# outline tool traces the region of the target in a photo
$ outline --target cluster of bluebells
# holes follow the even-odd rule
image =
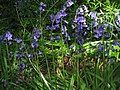
[[[110,37],[110,33],[107,32],[107,29],[110,25],[101,21],[100,23],[99,21],[100,19],[98,13],[95,11],[91,11],[90,13],[88,9],[85,5],[81,5],[76,11],[75,18],[74,18],[72,26],[75,31],[75,35],[74,33],[73,37],[74,35],[76,39],[78,44],[81,45],[83,45],[84,42],[88,40],[86,39],[90,40],[87,38],[93,38],[91,39],[95,38],[99,40],[100,39],[103,37],[108,37],[108,38]],[[48,30],[61,30],[62,35],[66,38],[63,39],[66,41],[71,40],[71,36],[68,34],[67,29],[68,22],[65,19],[65,17],[69,14],[65,13],[67,12],[67,8],[71,7],[74,3],[72,0],[67,0],[60,11],[55,14],[50,15],[51,24],[48,26],[47,27]],[[120,15],[117,15],[117,17],[116,24],[119,25],[120,23]],[[58,36],[54,37],[52,35],[50,39],[51,41],[55,40],[58,40]],[[86,16],[87,16],[91,17],[89,18],[90,22],[88,24]],[[103,46],[101,45],[99,45],[99,47]],[[102,50],[102,48],[100,48],[98,49]],[[59,38],[60,40],[60,37]]]
[[[109,42],[111,41],[103,41],[105,42],[99,41],[95,43],[89,45],[91,45],[91,48],[89,49],[94,50],[94,48],[96,53],[93,54],[98,55],[95,57],[98,57],[101,61],[105,60],[105,57],[108,61],[109,59],[111,63],[111,59],[113,61],[114,60],[115,61],[117,59],[115,55],[115,53],[119,53],[120,51],[120,50],[115,48],[114,46],[116,46],[120,47],[120,41],[119,40],[115,40],[113,41]],[[103,60],[103,56],[104,54],[104,58]],[[119,55],[118,57],[120,57]],[[111,46],[112,46],[112,47],[111,48]],[[113,58],[114,58],[114,59],[113,60]]]
[[[17,38],[13,36],[13,34],[9,31],[6,32],[6,33],[0,36],[0,42],[5,44],[6,45],[10,45],[14,43],[14,42],[18,43],[18,44],[22,42],[22,39],[21,38]]]
[[[22,60],[26,59],[26,58],[30,59],[34,59],[35,56],[38,56],[44,54],[40,51],[35,52],[34,54],[32,53],[27,54],[29,53],[19,53],[21,52],[16,53],[16,58],[21,61]],[[21,71],[25,69],[27,65],[28,64],[26,64],[23,62],[22,61],[19,65],[19,70]],[[13,55],[13,54],[12,53],[12,55]]]
[[[90,31],[92,27],[93,31],[92,33],[94,33],[92,39],[93,37],[97,39],[102,38],[104,34],[105,36],[105,32],[106,30],[107,24],[99,23],[98,20],[98,16],[96,11],[89,12],[88,8],[84,5],[81,5],[76,11],[75,17],[73,21],[73,26],[72,24],[74,31],[75,29],[75,37],[79,45],[83,45],[83,44],[88,37],[89,39],[88,34],[91,33]],[[48,30],[61,30],[61,33],[63,36],[66,43],[69,40],[71,40],[71,36],[68,34],[67,30],[68,23],[65,19],[65,18],[68,14],[67,13],[68,8],[72,6],[75,3],[71,0],[67,0],[63,6],[60,11],[55,14],[51,14],[50,16],[51,24],[48,26],[47,27]],[[28,58],[30,59],[34,58],[35,55],[42,55],[42,52],[40,51],[37,52],[33,54],[34,53],[27,53],[22,49],[26,49],[26,47],[22,39],[20,38],[16,38],[11,32],[7,31],[5,34],[0,36],[0,43],[3,43],[7,45],[11,45],[15,42],[21,45],[21,48],[20,46],[19,51],[16,51],[16,55],[15,53],[17,59],[20,60],[24,58]],[[31,45],[32,48],[37,48],[39,45],[39,40],[41,36],[42,33],[41,32],[38,28],[34,28],[33,30]],[[40,4],[39,10],[40,12],[44,12],[46,7],[46,3],[45,5],[42,1]],[[105,50],[105,48],[104,44],[100,43],[98,45],[98,50],[101,51]],[[61,39],[60,38],[60,36],[51,36],[50,40],[52,41]],[[24,70],[26,66],[25,63],[20,63],[19,66],[20,70]],[[120,15],[118,15],[116,19],[116,25],[120,26]],[[113,45],[115,46],[119,46],[120,48],[120,41],[113,41]],[[86,17],[87,13],[90,18],[91,23],[89,24],[88,25]],[[9,56],[14,57],[14,53],[10,51]],[[106,53],[108,53],[108,50],[106,50]],[[70,49],[74,47],[72,46],[71,46]]]
[[[54,30],[60,29],[60,25],[62,20],[66,15],[67,17],[67,13],[63,10],[60,10],[56,15],[52,15],[54,14],[50,15],[51,22],[52,22],[51,26],[47,26],[47,29]]]
[[[13,60],[14,57],[16,57],[16,59],[22,61],[20,60],[29,59],[34,59],[36,57],[34,56],[39,56],[43,54],[40,50],[35,52],[31,52],[31,54],[29,50],[27,53],[25,51],[21,51],[20,50],[16,51],[16,53],[11,51],[8,53],[8,55],[10,60]]]
[[[111,33],[109,32],[113,32],[112,31],[113,27],[112,29],[113,26],[105,21],[103,23],[102,17],[100,21],[100,17],[98,17],[98,13],[95,11],[91,12],[90,11],[89,15],[91,19],[91,21],[90,28],[93,29],[94,38],[99,39],[103,38],[102,37],[106,38],[110,38]],[[120,20],[120,15],[118,14],[115,16],[117,17],[115,21],[116,21],[116,25],[114,25],[114,26],[118,25],[117,30],[118,32],[120,29],[119,30]],[[119,33],[116,32],[116,30],[113,30],[115,33],[113,34],[117,33],[117,37],[119,38]],[[111,31],[109,31],[110,28]],[[100,16],[100,13],[99,14]]]
[[[53,15],[55,14],[50,15],[51,25],[46,27],[48,28],[47,29],[51,30],[55,30],[60,29],[61,22],[67,23],[66,22],[64,19],[64,17],[68,16],[67,15],[66,11],[68,7],[72,6],[73,4],[74,3],[70,0],[67,0],[65,4],[63,5],[62,9],[58,12],[56,13],[58,14]]]
[[[9,55],[9,59],[11,60],[15,57],[17,58],[15,59],[22,60],[20,59],[30,58],[30,59],[34,57],[34,55],[30,53],[26,53],[27,45],[22,39],[17,37],[17,38],[9,31],[6,32],[2,35],[0,37],[0,44],[5,44],[3,45],[11,46],[15,44],[19,44],[19,47],[17,51],[15,52],[10,51],[8,54]],[[38,28],[34,28],[32,38],[32,43],[31,44],[32,48],[34,48],[38,47],[38,39],[40,38],[41,34],[40,30]],[[42,55],[42,53],[43,52],[39,51],[33,54],[37,55]]]
[[[81,45],[84,43],[85,38],[86,34],[87,36],[88,26],[86,22],[85,14],[88,13],[88,8],[84,5],[80,6],[76,11],[75,20],[74,18],[75,27],[74,25],[76,35],[77,43]]]
[[[91,21],[90,28],[93,28],[94,37],[98,39],[98,38],[102,37],[104,29],[104,26],[103,25],[99,25],[98,20],[98,15],[96,11],[93,11],[89,13],[89,14]]]
[[[32,53],[27,52],[26,54],[26,51],[27,47],[26,49],[27,45],[25,42],[22,42],[20,45],[20,47],[18,51],[16,53],[16,57],[19,61],[20,60],[24,58],[29,58],[30,59],[34,58],[34,55],[40,55],[43,53],[41,51],[35,52],[33,56],[33,53]],[[34,28],[33,31],[32,37],[31,40],[32,38],[31,47],[33,48],[37,48],[39,45],[39,39],[41,36],[41,32],[38,28]],[[15,38],[14,41],[17,41],[15,42],[20,43],[21,41],[21,39],[17,38]],[[10,57],[12,55],[10,52]],[[29,47],[28,46],[28,48],[29,48]]]
[[[98,19],[97,12],[95,11],[90,12],[89,14],[91,21],[91,25],[90,26],[94,28],[97,27],[98,23]]]
[[[67,32],[67,26],[68,22],[63,18],[65,17],[69,14],[66,13],[67,9],[68,8],[72,6],[74,4],[73,1],[69,0],[67,0],[60,11],[58,12],[56,13],[58,14],[53,15],[55,14],[50,15],[51,25],[46,27],[48,28],[46,29],[51,30],[60,30],[61,28],[61,32],[62,34],[65,38],[65,42],[68,40],[70,40],[70,37]]]
[[[31,44],[32,48],[37,48],[39,46],[38,43],[38,39],[40,38],[41,34],[40,30],[38,28],[34,28],[33,31],[32,39],[32,43]]]
[[[72,0],[67,0],[63,6],[64,10],[68,8],[69,7],[70,7],[74,4]]]

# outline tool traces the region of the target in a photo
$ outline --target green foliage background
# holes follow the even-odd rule
[[[0,82],[0,88],[2,88],[2,90],[6,89],[2,86],[2,82],[8,83],[8,85],[7,89],[16,90],[69,90],[111,90],[119,90],[120,88],[120,77],[119,79],[120,71],[120,67],[119,62],[110,64],[109,62],[104,62],[106,63],[105,67],[101,68],[100,67],[100,66],[104,65],[99,62],[95,64],[92,62],[92,65],[94,67],[89,68],[90,65],[91,67],[91,62],[88,62],[87,63],[88,68],[86,69],[78,69],[80,68],[79,64],[81,59],[84,59],[80,57],[84,57],[83,54],[74,54],[72,58],[73,61],[72,64],[73,69],[71,70],[68,66],[67,70],[63,67],[64,68],[58,67],[60,63],[62,67],[62,65],[63,61],[58,62],[60,61],[58,60],[63,60],[63,57],[69,50],[67,46],[62,41],[62,40],[58,42],[52,42],[52,43],[46,40],[42,39],[39,44],[40,44],[40,49],[42,48],[44,55],[43,57],[36,57],[35,60],[28,60],[30,59],[25,60],[25,63],[28,63],[28,67],[23,72],[19,72],[17,63],[19,63],[16,58],[12,58],[14,59],[12,61],[8,61],[9,59],[7,55],[9,50],[10,50],[15,51],[14,55],[15,57],[16,53],[17,45],[15,45],[10,49],[9,47],[3,46],[0,43],[0,55],[3,57],[0,57],[1,62],[0,63]],[[29,37],[26,36],[33,32],[32,31],[35,26],[40,26],[39,23],[40,23],[39,19],[40,19],[39,15],[40,15],[38,8],[39,8],[39,4],[41,1],[46,3],[47,5],[46,11],[44,12],[42,16],[46,15],[45,22],[41,23],[43,27],[49,22],[48,18],[49,14],[54,13],[55,13],[60,10],[61,6],[67,0],[13,0],[0,0],[0,35],[4,33],[9,30],[10,31],[16,36],[22,37],[22,38],[29,46]],[[86,4],[90,9],[95,10],[104,9],[109,12],[112,10],[107,8],[111,6],[109,5],[109,0],[106,0],[107,2],[104,0],[75,0],[76,4],[72,6],[71,13],[71,18],[72,16],[72,11],[74,12],[79,5]],[[93,42],[87,43],[82,47],[87,50],[87,54],[92,56],[96,55],[96,51],[93,50],[95,49],[90,47],[90,43],[94,45],[96,45],[94,44],[102,41],[95,41]],[[113,4],[119,8],[120,0],[111,0],[110,4]],[[20,84],[16,84],[15,80],[18,78],[23,77],[22,76],[26,78]],[[115,52],[109,51],[111,52],[109,56],[117,57],[115,56],[119,54],[120,54],[119,52]],[[74,43],[73,42],[74,49],[73,47],[73,51],[79,48],[79,46]],[[106,3],[106,7],[102,8],[99,2],[101,2]],[[34,50],[32,51],[31,48],[27,47],[26,52],[28,51],[34,52]],[[119,51],[120,51],[120,48],[117,46],[113,47]],[[56,2],[57,2],[52,9],[51,10],[52,5]],[[46,32],[45,35],[49,35]],[[92,61],[92,59],[92,58],[89,59]],[[91,50],[91,52],[88,51]],[[106,42],[108,41],[103,41]],[[49,60],[54,60],[52,61]]]

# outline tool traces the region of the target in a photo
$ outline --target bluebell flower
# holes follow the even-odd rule
[[[89,14],[91,18],[92,19],[97,20],[98,16],[97,18],[97,12],[90,12]]]
[[[67,28],[65,25],[62,25],[61,30],[62,30],[62,34],[66,34]]]
[[[83,15],[81,16],[77,16],[77,14],[74,21],[77,25],[78,32],[84,29],[85,28],[87,28],[86,19]]]
[[[91,27],[97,27],[99,24],[97,20],[98,19],[97,14],[97,12],[93,11],[95,12],[90,12],[89,15],[92,20],[91,23]]]
[[[9,31],[5,33],[4,40],[8,40],[9,41],[10,39],[11,41],[13,36]]]
[[[54,40],[55,39],[56,40],[60,40],[60,36],[55,36]]]
[[[67,14],[64,10],[60,10],[55,16],[55,19],[56,23],[60,23],[61,18],[67,16]]]
[[[61,28],[62,32],[62,36],[63,34],[66,40],[65,42],[67,42],[67,40],[70,40],[70,37],[67,31],[67,27],[64,25],[63,24]]]
[[[86,36],[87,34],[86,30],[83,34],[83,36]]]
[[[104,27],[105,26],[101,25],[97,28],[99,29],[94,30],[95,34],[94,37],[99,38],[103,35]]]
[[[86,22],[85,13],[89,12],[88,11],[86,6],[84,5],[80,6],[76,11],[75,20],[74,18],[75,27],[76,31],[75,29],[75,36],[77,40],[77,43],[82,46],[86,38],[84,37],[88,34],[87,33],[88,26]]]
[[[76,32],[81,32],[83,30],[83,26],[84,25],[80,24],[77,26],[77,30],[79,31]]]
[[[120,26],[120,15],[118,15],[117,18],[116,22],[118,26],[119,24]]]
[[[80,17],[75,18],[74,22],[78,24],[85,23],[86,22],[86,18],[84,16],[80,16]]]
[[[120,46],[120,42],[118,41],[113,41],[113,45],[116,46]]]
[[[55,30],[60,29],[60,23],[62,18],[66,16],[67,16],[67,14],[64,10],[60,10],[56,15],[52,15],[54,14],[50,15],[50,17],[52,24],[51,26],[50,26],[45,27],[49,30]]]
[[[115,58],[114,60],[114,58],[110,58],[110,60],[109,58],[110,64],[114,63]]]
[[[89,12],[89,11],[87,6],[83,5],[81,6],[86,14],[87,13]]]
[[[12,41],[9,41],[5,42],[5,45],[12,45],[13,44]]]
[[[20,38],[15,38],[14,41],[18,42],[16,43],[21,43],[22,41],[22,39]]]
[[[20,63],[19,66],[20,70],[24,70],[26,66],[25,63]]]
[[[52,26],[46,26],[46,30],[52,30],[51,27]]]
[[[55,15],[51,14],[50,17],[51,22],[54,23],[55,19]]]
[[[97,27],[99,25],[97,21],[96,20],[92,20],[94,21],[91,21],[91,26],[93,27]]]
[[[41,1],[39,9],[41,13],[42,12],[45,11],[46,5],[47,4],[45,4],[42,2]]]
[[[40,37],[41,33],[39,29],[35,28],[34,27],[33,34],[33,39],[37,41],[38,41],[38,40]]]
[[[103,35],[101,33],[97,33],[93,36],[98,39],[99,38]]]
[[[97,33],[102,33],[104,29],[101,25],[100,27],[97,27],[99,28],[94,31]]]
[[[69,7],[73,5],[75,3],[71,0],[67,0],[66,3],[66,7]]]
[[[64,10],[60,10],[56,15],[51,14],[50,17],[50,18],[53,24],[54,23],[60,23],[62,17],[68,16],[67,15],[67,14]]]
[[[33,58],[33,54],[27,54],[27,56],[30,60],[31,59]]]
[[[104,49],[104,45],[100,43],[99,42],[98,49],[99,51],[103,51]]]
[[[74,21],[78,26],[77,25],[78,30],[82,30],[82,29],[87,27],[86,20],[86,18],[84,16],[84,11],[82,7],[81,7],[77,9],[76,12],[75,18]]]
[[[61,10],[65,10],[63,11],[67,10],[66,4],[65,6],[64,4]]]
[[[85,21],[82,25],[84,29],[85,27],[87,30],[88,26]]]
[[[26,45],[23,41],[20,45],[20,46],[19,50],[22,51],[24,51],[26,49]]]
[[[31,44],[32,48],[37,48],[39,46],[37,41],[33,40]]]
[[[61,10],[57,13],[56,18],[59,18],[67,16],[67,13],[63,10]]]
[[[60,40],[60,36],[51,36],[50,39],[50,41],[59,40]]]
[[[46,29],[49,30],[56,30],[60,28],[59,24],[54,24],[51,26],[47,26]]]
[[[79,16],[83,16],[84,15],[84,11],[82,7],[81,7],[77,9],[76,12],[76,17]]]
[[[77,41],[78,44],[82,46],[84,42],[84,39],[82,39],[78,38]]]
[[[55,23],[59,24],[61,22],[61,18],[56,18],[55,21]]]
[[[64,5],[63,4],[62,10],[65,10],[73,5],[75,3],[71,0],[67,0]]]
[[[77,25],[77,32],[82,32],[80,33],[85,32],[87,31],[83,29],[87,29],[88,27],[86,23],[81,24]]]
[[[110,33],[106,32],[105,34],[104,32],[104,37],[106,38],[110,38]]]
[[[17,52],[16,54],[16,58],[19,59],[25,58],[23,57],[25,56],[21,53]]]

